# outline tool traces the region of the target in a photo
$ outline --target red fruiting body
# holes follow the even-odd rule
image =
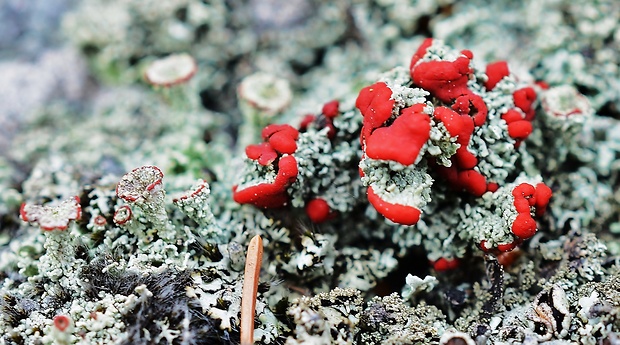
[[[522,183],[514,188],[512,194],[514,198],[514,205],[518,213],[530,213],[530,208],[533,204],[528,200],[534,198],[535,188],[531,185],[527,183]]]
[[[524,213],[520,213],[513,222],[512,226],[512,230],[513,234],[520,238],[525,239],[529,239],[535,234],[537,230],[537,226],[535,220],[528,214]]]
[[[468,88],[467,84],[469,76],[472,71],[469,65],[470,60],[467,56],[462,56],[453,61],[426,61],[417,63],[411,70],[411,76],[415,85],[426,90],[443,102],[448,103],[460,96],[468,94],[471,92]]]
[[[514,200],[514,206],[518,214],[512,225],[512,232],[518,237],[522,239],[527,239],[533,236],[537,230],[536,222],[531,215],[531,210],[534,206],[536,215],[538,216],[542,215],[551,197],[552,193],[551,189],[543,183],[539,183],[535,187],[527,183],[523,183],[514,188],[512,193]]]
[[[248,158],[256,160],[262,165],[269,165],[273,163],[277,160],[278,164],[277,174],[273,183],[263,183],[242,189],[238,189],[238,185],[233,187],[233,199],[237,202],[242,204],[249,203],[258,207],[269,208],[274,208],[284,206],[288,201],[288,196],[286,190],[297,178],[298,171],[296,159],[290,155],[297,150],[297,141],[299,134],[298,130],[289,125],[279,125],[273,124],[267,126],[262,130],[261,135],[266,142],[256,145],[249,145],[246,149],[246,153]],[[280,156],[286,154],[288,156]]]
[[[466,49],[461,51],[461,54],[468,58],[470,60],[474,59],[473,58],[473,52],[470,50]]]
[[[544,90],[548,90],[550,87],[548,83],[543,81],[536,81],[535,84],[536,85],[542,89]]]
[[[410,70],[411,72],[419,60],[423,58],[427,51],[428,47],[430,47],[431,46],[433,42],[432,38],[428,38],[423,41],[423,42],[418,49],[415,54],[414,54],[410,63]]]
[[[449,168],[437,166],[439,171],[456,190],[464,190],[479,197],[488,190],[497,190],[497,184],[487,184],[487,180],[481,173],[474,169],[478,163],[478,158],[471,152],[467,150],[475,128],[483,125],[487,119],[488,109],[483,99],[469,89],[467,83],[473,71],[469,64],[474,55],[468,50],[461,51],[462,56],[453,61],[420,61],[427,49],[431,45],[431,41],[425,41],[414,56],[410,67],[411,71],[411,76],[415,85],[424,89],[444,103],[451,103],[451,109],[444,107],[436,107],[434,113],[434,118],[442,122],[451,136],[457,138],[456,142],[460,145],[452,159],[453,165]],[[491,67],[489,71],[497,80],[488,86],[493,86],[506,75],[508,75],[507,66],[501,63]]]
[[[498,262],[505,268],[510,266],[524,253],[518,248],[515,249],[508,252],[503,252],[498,254],[497,257]]]
[[[436,108],[435,115],[446,127],[451,136],[457,136],[457,142],[460,146],[457,150],[455,155],[453,161],[457,163],[459,170],[465,170],[472,169],[477,165],[478,161],[475,155],[467,150],[470,140],[476,126],[480,126],[486,121],[487,109],[483,101],[479,96],[473,94],[469,94],[458,97],[452,107],[455,113],[449,113],[444,106]],[[456,127],[449,129],[447,127]],[[473,109],[474,113],[470,114]]]
[[[514,109],[510,109],[500,117],[507,123],[508,127],[508,133],[510,137],[516,140],[516,147],[532,133],[533,127],[530,120],[525,119],[528,116],[524,116],[520,110]],[[529,111],[533,114],[533,108]],[[533,115],[530,116],[533,118]]]
[[[430,118],[427,114],[415,111],[421,107],[412,107],[403,109],[401,115],[388,127],[384,127],[374,130],[366,140],[366,154],[369,158],[381,160],[390,160],[398,162],[404,165],[410,165],[414,163],[418,157],[420,150],[429,138],[430,134]]]
[[[255,160],[260,164],[264,166],[270,165],[272,163],[277,159],[279,154],[291,154],[295,152],[297,148],[296,141],[298,137],[299,133],[296,129],[289,125],[267,125],[262,131],[262,138],[267,141],[260,144],[250,145],[246,147],[245,151],[248,158]]]
[[[492,192],[494,192],[498,190],[499,189],[499,185],[497,183],[493,182],[489,182],[487,185],[487,191]]]
[[[299,126],[299,130],[303,132],[304,131],[306,131],[308,127],[311,123],[315,121],[316,117],[315,116],[311,114],[306,114],[308,115],[305,115],[301,122]]]
[[[339,101],[335,100],[330,101],[324,104],[322,110],[322,114],[331,119],[335,118],[339,113]]]
[[[457,258],[451,259],[441,258],[432,263],[433,267],[436,271],[446,271],[454,269],[458,267],[459,266],[459,262]]]
[[[532,106],[536,99],[536,94],[535,90],[531,87],[526,87],[521,89],[517,90],[513,93],[513,98],[515,106],[520,109],[525,113],[525,120],[529,121],[533,120],[535,114],[535,110]]]
[[[545,211],[550,199],[552,196],[552,190],[547,186],[543,183],[538,183],[536,187],[535,195],[536,201],[535,200],[536,214],[537,216],[541,216]]]
[[[64,315],[58,315],[53,318],[54,327],[55,326],[59,331],[63,332],[70,326],[71,322],[70,318],[68,316]]]
[[[486,66],[486,72],[488,79],[484,86],[488,90],[492,90],[496,85],[499,82],[505,77],[509,75],[510,73],[507,62],[505,61],[497,61]]]
[[[368,200],[378,212],[393,222],[405,225],[413,225],[418,222],[421,214],[421,211],[415,207],[390,203],[382,199],[376,194],[371,186],[367,190]]]
[[[446,107],[441,106],[435,108],[433,114],[435,119],[439,120],[444,126],[452,138],[461,134],[463,130],[464,125],[460,115],[453,110]]]
[[[360,92],[356,100],[356,106],[360,111],[364,118],[362,132],[361,134],[362,144],[364,144],[364,139],[367,138],[374,129],[379,127],[391,117],[394,103],[395,101],[391,99],[392,93],[391,89],[384,82],[378,82],[370,86],[363,88]]]
[[[292,184],[297,179],[298,169],[296,159],[292,156],[284,156],[279,159],[277,175],[273,183],[262,183],[239,190],[237,185],[233,187],[233,198],[237,203],[244,204],[249,203],[262,208],[275,208],[283,206],[288,202],[288,196],[285,189]]]
[[[518,121],[520,121],[524,120],[524,115],[523,117],[522,113],[515,109],[510,109],[500,117],[508,124]]]
[[[261,132],[261,137],[266,140],[275,134],[280,132],[288,134],[286,135],[294,138],[292,139],[297,139],[298,131],[293,127],[289,125],[285,124],[272,124],[264,127]]]
[[[508,124],[508,133],[510,137],[517,140],[517,141],[521,141],[525,139],[532,133],[533,127],[530,121],[522,120],[520,121],[515,121]]]
[[[478,164],[478,160],[475,155],[467,150],[471,136],[474,130],[474,124],[473,119],[469,116],[461,116],[462,124],[462,130],[457,139],[457,143],[461,145],[457,150],[454,156],[454,160],[457,164],[459,169],[470,169],[474,168]]]
[[[262,131],[262,135],[263,139],[267,140],[268,142],[274,150],[281,154],[291,154],[295,152],[297,148],[296,141],[298,138],[299,133],[296,129],[289,125],[279,125],[273,124],[265,127]]]
[[[458,96],[451,108],[456,111],[462,115],[470,115],[473,119],[474,125],[479,127],[483,125],[487,118],[488,110],[486,105],[481,97],[472,93],[470,94]]]
[[[268,142],[264,142],[264,143],[252,145],[248,145],[245,150],[247,157],[253,160],[255,160],[260,164],[264,166],[270,165],[272,163],[277,159],[278,155],[277,153]]]
[[[308,216],[312,222],[317,223],[321,223],[329,219],[331,214],[331,209],[328,204],[324,199],[316,198],[311,200],[306,204],[305,211]]]
[[[486,179],[482,174],[475,170],[471,169],[469,170],[463,170],[458,173],[458,179],[460,187],[471,194],[475,196],[482,196],[487,190],[487,183]]]

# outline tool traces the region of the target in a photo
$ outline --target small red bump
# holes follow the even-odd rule
[[[278,167],[278,172],[274,183],[282,187],[286,187],[291,184],[297,179],[298,171],[297,162],[293,156],[284,156],[279,160]]]
[[[498,262],[505,268],[511,266],[523,253],[519,248],[515,248],[517,249],[508,252],[498,253],[497,258]]]
[[[450,259],[440,258],[433,263],[433,268],[437,271],[446,271],[454,269],[458,267],[459,263],[458,259]]]
[[[513,98],[515,106],[522,110],[526,114],[525,119],[529,121],[533,120],[535,113],[534,109],[531,107],[536,99],[536,94],[535,90],[531,87],[526,87],[521,89],[517,90],[513,93]]]
[[[470,116],[466,115],[461,117],[462,121],[463,129],[459,135],[456,142],[462,145],[458,148],[454,157],[457,164],[458,168],[462,170],[473,169],[477,165],[478,161],[475,155],[467,150],[471,136],[474,130],[474,121]]]
[[[518,198],[528,198],[533,196],[535,192],[535,187],[528,183],[521,183],[513,189],[512,193],[513,197]]]
[[[296,129],[289,125],[281,125],[273,124],[267,126],[262,130],[261,134],[264,139],[269,142],[269,143],[274,150],[281,154],[293,154],[297,148],[296,143],[299,133]]]
[[[513,234],[522,239],[529,239],[535,234],[537,230],[537,226],[535,220],[531,217],[529,213],[522,213],[517,216],[512,225],[512,230]]]
[[[513,203],[518,213],[527,214],[529,215],[530,211],[530,206],[532,206],[534,202],[530,202],[530,198],[531,199],[535,198],[535,188],[530,184],[526,183],[522,183],[514,188],[512,192],[514,199]]]
[[[533,128],[531,122],[524,120],[515,121],[508,124],[508,133],[511,138],[518,140],[523,140],[527,138],[532,132]]]
[[[473,59],[473,52],[472,54],[471,50],[462,50],[461,53],[463,55],[469,59]]]
[[[337,100],[332,100],[331,102],[325,103],[322,109],[322,114],[331,119],[335,118],[339,113],[339,101]]]
[[[539,87],[544,90],[548,90],[550,87],[548,83],[543,81],[538,81],[534,83]]]
[[[321,223],[329,219],[331,213],[331,209],[328,204],[325,200],[320,198],[317,198],[312,200],[307,203],[305,209],[306,213],[312,222],[317,223]]]
[[[261,131],[261,135],[263,139],[267,139],[276,133],[285,133],[294,140],[297,140],[299,133],[295,128],[287,124],[272,124],[267,126]]]
[[[518,213],[529,213],[530,211],[530,205],[527,199],[525,198],[515,198],[513,204]]]
[[[486,83],[485,82],[485,87],[487,90],[491,90],[495,87],[497,83],[501,81],[502,79],[510,74],[507,62],[505,61],[499,61],[490,64],[486,66],[486,72],[488,79]]]
[[[523,117],[522,113],[515,109],[510,109],[500,117],[508,124],[509,124],[513,122],[524,120],[524,115]]]
[[[486,179],[483,175],[473,169],[469,170],[460,171],[458,174],[459,183],[466,191],[475,196],[482,196],[487,190],[487,184]]]
[[[269,137],[269,142],[275,151],[281,154],[290,154],[294,153],[297,149],[296,139],[293,138],[290,133],[281,132],[277,132]]]
[[[552,190],[547,186],[543,183],[537,183],[535,194],[536,198],[535,206],[536,208],[536,216],[540,216],[544,213],[546,209],[550,199],[552,196]]]
[[[302,131],[306,131],[309,125],[314,122],[316,118],[315,116],[311,114],[306,114],[308,115],[305,115],[301,122],[299,126],[299,130]]]
[[[499,186],[497,183],[493,182],[489,182],[487,185],[487,191],[492,192],[494,192],[498,190]]]

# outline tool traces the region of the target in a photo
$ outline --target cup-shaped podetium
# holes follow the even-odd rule
[[[67,230],[67,229],[71,221],[80,219],[82,211],[79,197],[75,196],[75,197],[65,200],[53,206],[23,203],[20,208],[20,216],[23,221],[36,224],[44,231],[63,230]]]
[[[116,195],[120,198],[131,204],[135,205],[143,211],[148,220],[152,222],[155,226],[160,226],[165,224],[167,220],[164,201],[165,197],[165,192],[163,188],[162,182],[164,174],[157,166],[143,166],[133,170],[122,177],[116,188]]]
[[[292,99],[292,91],[288,81],[267,73],[259,72],[244,78],[237,88],[237,95],[240,109],[244,119],[239,135],[239,142],[240,148],[257,142],[261,140],[260,134],[263,127],[272,122],[275,117],[287,109]]]
[[[182,109],[191,108],[197,104],[197,92],[188,86],[189,82],[194,76],[198,70],[198,66],[195,59],[187,53],[181,54],[173,54],[163,58],[158,59],[150,63],[146,68],[144,72],[144,77],[145,81],[159,91],[167,102],[174,108],[180,108]]]

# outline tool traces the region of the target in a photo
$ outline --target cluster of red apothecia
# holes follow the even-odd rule
[[[478,197],[487,192],[495,192],[502,181],[489,181],[476,167],[480,159],[468,147],[476,128],[482,126],[487,120],[488,110],[483,98],[469,88],[468,81],[472,79],[473,69],[470,65],[473,55],[471,51],[465,50],[454,61],[423,61],[428,48],[433,44],[433,39],[426,39],[413,56],[410,65],[410,74],[414,86],[425,90],[443,105],[434,107],[432,114],[425,112],[426,104],[415,104],[400,110],[397,117],[393,117],[395,101],[392,97],[392,91],[385,82],[378,82],[361,90],[356,101],[356,106],[364,117],[360,137],[364,156],[375,160],[394,161],[406,166],[415,164],[423,146],[429,140],[432,120],[442,123],[448,133],[460,145],[451,159],[451,166],[447,167],[435,163],[432,157],[428,159],[429,166],[457,192],[465,192]],[[273,183],[263,183],[241,189],[234,187],[234,201],[241,203],[248,203],[263,208],[273,208],[285,206],[290,201],[286,190],[297,178],[298,169],[294,155],[297,148],[296,142],[300,131],[304,132],[311,123],[329,128],[328,137],[332,140],[337,132],[332,121],[339,113],[339,101],[332,101],[325,104],[319,116],[306,115],[298,130],[288,125],[269,125],[262,131],[263,143],[246,147],[246,156],[264,166],[272,164],[276,166],[277,175]],[[490,249],[486,248],[484,242],[479,244],[484,251],[505,252],[512,250],[525,239],[530,238],[536,231],[536,223],[531,214],[539,215],[544,211],[551,196],[551,190],[542,183],[535,186],[523,182],[513,190],[515,208],[519,214],[511,226],[516,240]],[[530,135],[535,112],[533,105],[536,99],[536,93],[533,87],[524,87],[512,92],[514,107],[500,116],[507,124],[508,135],[516,141],[515,148]],[[422,211],[415,207],[391,203],[384,199],[369,186],[367,192],[369,202],[385,217],[397,223],[411,225],[418,222]],[[331,218],[335,215],[324,198],[314,197],[306,202],[306,213],[313,222],[320,223]],[[506,61],[488,64],[485,71],[488,78],[484,85],[487,91],[492,91],[502,79],[510,74]],[[440,258],[433,263],[436,270],[452,269],[458,265],[457,260]]]

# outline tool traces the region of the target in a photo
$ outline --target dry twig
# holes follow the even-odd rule
[[[241,307],[240,333],[240,339],[241,345],[253,345],[254,321],[257,293],[259,279],[263,252],[263,246],[262,239],[258,234],[252,238],[249,245],[246,259]]]

